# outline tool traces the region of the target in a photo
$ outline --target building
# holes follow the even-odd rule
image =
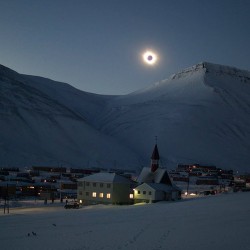
[[[149,203],[153,203],[159,201],[172,201],[177,200],[181,198],[181,190],[176,187],[177,186],[172,186],[160,183],[143,183],[135,188],[134,191],[134,202],[137,203],[144,202]]]
[[[157,144],[156,144],[153,151],[151,159],[151,167],[144,167],[141,172],[137,180],[137,182],[141,184],[134,189],[134,203],[141,202],[154,202],[166,200],[167,201],[181,199],[181,189],[174,185],[171,180],[168,174],[167,169],[159,167],[159,161],[160,159]]]
[[[86,204],[133,204],[133,194],[134,182],[131,180],[115,173],[95,173],[97,174],[90,175],[82,178],[78,180],[77,195],[77,199],[79,203]]]

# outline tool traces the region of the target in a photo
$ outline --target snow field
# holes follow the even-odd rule
[[[67,250],[128,249],[138,249],[155,250],[166,249],[187,250],[200,249],[204,250],[231,249],[248,249],[250,242],[250,193],[233,193],[194,199],[188,199],[177,202],[162,202],[154,204],[149,204],[126,206],[99,205],[86,207],[76,210],[66,210],[61,207],[43,207],[22,209],[16,208],[10,210],[10,214],[4,215],[1,210],[0,223],[0,245],[2,250],[12,249],[25,250],[34,249],[38,250],[53,249]]]

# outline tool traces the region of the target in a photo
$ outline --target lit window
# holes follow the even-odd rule
[[[129,197],[131,198],[129,199],[131,199],[135,198],[134,197],[133,193],[132,195],[131,193]]]
[[[99,196],[101,198],[105,197],[104,196],[103,193],[100,193]]]
[[[107,193],[107,198],[110,199],[111,198],[111,194],[109,193]]]
[[[79,200],[79,203],[82,204],[84,202],[81,200]]]
[[[92,197],[96,197],[96,192],[93,192],[92,195]]]

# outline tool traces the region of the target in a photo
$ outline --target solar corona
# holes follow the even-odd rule
[[[149,51],[144,52],[142,56],[143,60],[144,63],[148,65],[155,65],[157,61],[158,58],[156,53],[152,51],[151,51],[147,50]]]

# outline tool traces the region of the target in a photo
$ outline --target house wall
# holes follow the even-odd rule
[[[107,183],[93,182],[79,181],[78,184],[78,188],[77,197],[78,201],[82,200],[83,204],[94,204],[98,203],[109,204],[129,204],[131,203],[131,199],[129,197],[130,191],[130,187],[128,183]],[[96,197],[92,197],[94,192],[96,193]],[[110,198],[107,197],[108,194],[110,194]],[[100,196],[102,193],[103,197]]]
[[[167,196],[169,195],[165,194],[165,192],[158,190],[156,190],[155,193],[155,201],[169,200],[165,198],[169,197]]]
[[[135,203],[142,202],[153,202],[166,200],[167,201],[176,200],[180,198],[178,198],[179,192],[177,191],[170,191],[168,192],[160,190],[156,190],[151,187],[145,183],[135,188],[134,196],[135,202]],[[138,192],[139,190],[140,194],[138,194]],[[151,191],[151,195],[150,193]]]
[[[83,204],[91,204],[102,203],[107,204],[112,203],[113,191],[113,184],[111,183],[89,182],[91,181],[79,181],[78,184],[77,197],[78,201],[82,200],[83,202]],[[93,193],[96,193],[96,197],[93,197]],[[107,194],[110,194],[110,198],[107,198]],[[103,197],[100,197],[100,194],[103,194]]]
[[[130,194],[130,187],[129,183],[114,183],[113,186],[113,198],[112,200],[114,204],[130,204],[131,202],[131,200],[129,196]]]
[[[135,203],[142,202],[154,202],[156,199],[156,195],[155,190],[152,189],[152,188],[145,184],[142,184],[134,189],[134,197]],[[139,190],[139,194],[138,192]]]

